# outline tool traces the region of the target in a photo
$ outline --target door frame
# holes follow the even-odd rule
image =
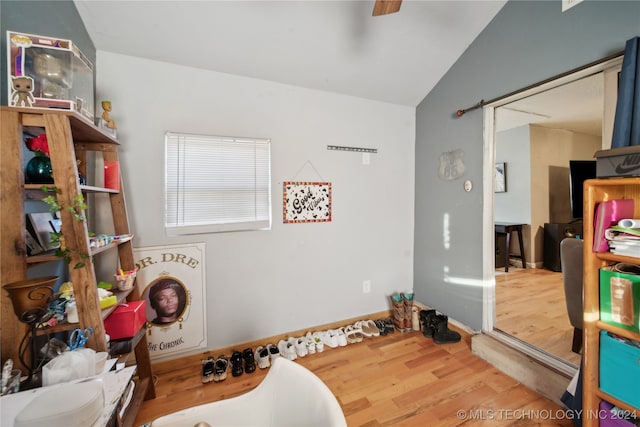
[[[610,137],[615,109],[615,102],[611,102],[611,93],[616,95],[617,85],[617,79],[611,78],[620,70],[623,56],[620,55],[560,76],[555,79],[545,81],[538,85],[534,85],[491,102],[483,106],[483,223],[483,267],[482,278],[484,283],[483,292],[482,332],[491,336],[507,345],[520,351],[537,360],[570,376],[575,374],[576,370],[575,366],[526,343],[508,334],[495,330],[496,309],[495,304],[495,254],[494,204],[495,132],[495,109],[517,100],[543,92],[598,73],[604,73],[605,79],[604,96],[605,100],[603,122],[603,140]]]

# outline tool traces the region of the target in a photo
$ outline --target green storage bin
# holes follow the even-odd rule
[[[607,267],[600,269],[600,319],[605,322],[631,331],[640,332],[640,266],[620,263],[613,266]]]

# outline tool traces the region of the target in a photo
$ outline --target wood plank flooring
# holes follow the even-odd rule
[[[439,345],[419,332],[401,333],[395,332],[385,336],[366,338],[361,342],[296,359],[299,363],[311,370],[322,379],[337,397],[343,409],[349,426],[485,426],[572,426],[571,422],[565,415],[561,408],[522,385],[471,353],[469,335],[461,331],[463,339],[460,343]],[[202,384],[200,377],[200,354],[176,360],[154,364],[154,372],[158,377],[156,388],[156,399],[144,402],[137,416],[135,425],[140,425],[162,415],[192,406],[235,396],[249,391],[261,381],[268,370],[259,370],[233,378],[230,373],[223,382]]]
[[[501,330],[522,340],[536,346],[577,366],[580,362],[580,355],[571,351],[573,328],[570,324],[567,312],[562,279],[562,274],[545,269],[525,269],[510,267],[508,273],[496,274],[496,327]]]

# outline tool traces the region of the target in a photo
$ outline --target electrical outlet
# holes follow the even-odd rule
[[[362,292],[365,293],[370,293],[371,289],[371,281],[369,280],[364,280],[362,284]]]

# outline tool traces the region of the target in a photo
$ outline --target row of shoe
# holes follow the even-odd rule
[[[225,381],[230,366],[232,376],[237,377],[245,373],[253,373],[256,369],[256,365],[261,369],[269,368],[273,360],[278,357],[285,357],[290,360],[322,352],[327,348],[343,347],[349,344],[361,342],[366,337],[374,337],[394,332],[394,322],[391,318],[375,320],[363,320],[339,328],[322,331],[309,332],[303,337],[290,337],[279,341],[277,345],[271,344],[264,346],[258,346],[254,353],[250,347],[242,351],[234,351],[229,359],[224,355],[217,358],[210,357],[202,361],[202,383]]]
[[[229,366],[231,366],[231,370],[232,376],[240,376],[243,372],[250,373],[256,371],[256,361],[252,348],[247,348],[241,352],[239,351],[233,351],[230,359],[223,355],[217,358],[209,357],[202,361],[202,383],[222,381],[226,379]]]
[[[363,341],[364,337],[373,337],[387,334],[394,331],[394,327],[391,319],[383,319],[379,320],[362,320],[350,325],[324,331],[307,332],[306,336],[298,337],[290,337],[279,341],[277,345],[271,344],[264,346],[257,346],[255,354],[256,362],[259,368],[264,369],[270,367],[272,361],[278,357],[284,357],[291,360],[322,352],[327,348],[341,347]]]

